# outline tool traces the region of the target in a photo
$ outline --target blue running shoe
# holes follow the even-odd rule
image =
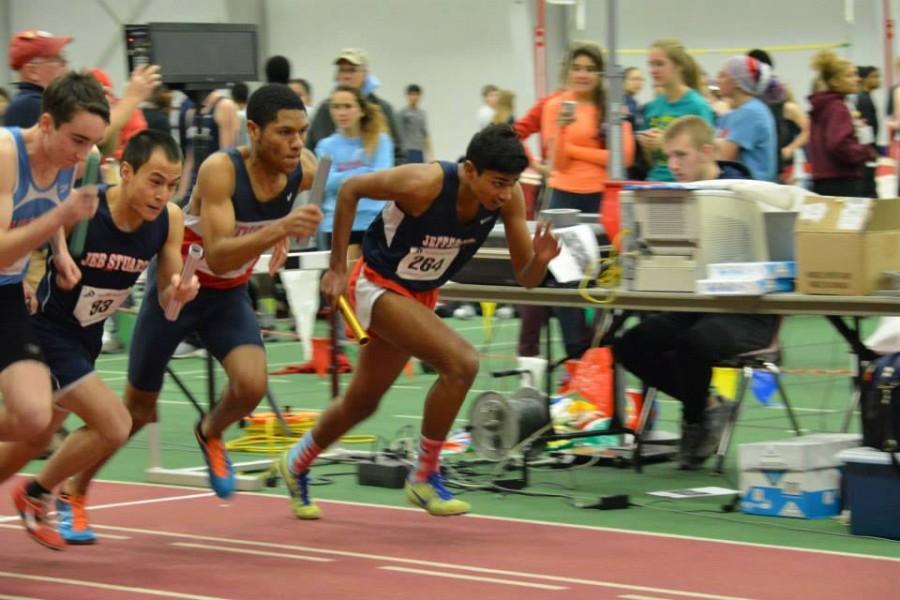
[[[86,500],[85,496],[79,496],[61,493],[56,502],[58,532],[66,543],[72,545],[88,545],[96,543],[97,539],[95,534],[90,527],[88,523],[85,504]]]
[[[289,452],[285,452],[277,461],[276,466],[279,474],[282,478],[289,491],[291,498],[291,506],[296,517],[303,520],[315,520],[321,518],[321,510],[310,498],[308,488],[308,470],[296,476],[290,469],[288,463]]]
[[[195,435],[208,467],[210,484],[214,492],[219,498],[226,499],[233,495],[235,488],[235,478],[233,468],[224,444],[220,438],[208,438],[203,435],[201,429],[202,420],[195,426]]]
[[[434,516],[451,516],[465,514],[471,510],[471,506],[466,502],[455,498],[451,492],[444,487],[443,478],[439,472],[432,472],[425,482],[415,482],[407,480],[405,484],[405,488],[407,499],[412,505],[422,507],[430,514]]]

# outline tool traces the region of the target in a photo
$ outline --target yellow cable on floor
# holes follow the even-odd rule
[[[289,411],[283,414],[287,425],[289,435],[285,435],[277,418],[273,413],[253,414],[245,420],[246,424],[243,428],[244,435],[226,442],[226,446],[229,451],[252,453],[278,454],[289,449],[308,431],[312,429],[315,424],[318,414],[310,412],[294,413]],[[355,434],[342,436],[340,442],[347,444],[370,444],[377,441],[377,436],[368,434]]]

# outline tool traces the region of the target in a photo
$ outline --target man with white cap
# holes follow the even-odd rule
[[[67,60],[62,54],[64,47],[72,41],[73,37],[63,36],[56,36],[44,31],[30,30],[16,33],[10,43],[9,50],[9,66],[19,73],[18,91],[7,109],[4,120],[5,126],[27,128],[37,123],[41,113],[41,97],[44,89],[53,79],[67,71]]]
[[[334,62],[336,68],[335,85],[343,85],[361,90],[367,100],[378,104],[384,114],[389,126],[394,148],[395,165],[404,164],[404,154],[392,106],[385,100],[376,96],[374,92],[382,84],[375,76],[370,73],[368,57],[363,50],[356,48],[344,48]],[[328,109],[329,100],[325,99],[320,106],[316,113],[306,138],[306,147],[314,152],[319,141],[335,132],[335,125]]]

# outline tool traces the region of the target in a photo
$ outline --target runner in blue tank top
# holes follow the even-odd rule
[[[0,330],[4,335],[0,347],[0,441],[30,440],[45,430],[52,417],[52,392],[48,368],[44,365],[39,343],[28,319],[29,308],[33,308],[33,292],[28,297],[27,307],[23,279],[28,266],[29,253],[49,240],[58,250],[54,263],[61,277],[71,285],[77,283],[80,273],[65,248],[64,228],[92,215],[98,202],[95,188],[72,190],[77,168],[103,135],[109,120],[109,109],[103,90],[93,77],[71,72],[54,80],[43,92],[43,111],[37,124],[25,130],[0,129]]]
[[[512,264],[519,284],[531,288],[543,282],[549,261],[559,253],[559,245],[548,224],[539,223],[532,239],[527,226],[524,199],[517,180],[529,161],[514,131],[507,125],[491,125],[475,135],[469,145],[464,162],[409,165],[350,178],[343,184],[337,199],[330,267],[321,284],[333,307],[339,295],[348,290],[348,298],[373,339],[360,350],[357,368],[345,395],[331,403],[311,431],[276,463],[290,490],[293,511],[299,519],[318,519],[321,511],[308,495],[308,470],[317,455],[374,411],[412,355],[434,367],[440,376],[427,394],[417,464],[406,484],[407,501],[441,517],[469,512],[469,504],[453,497],[443,484],[438,464],[441,447],[479,368],[476,349],[433,314],[438,288],[453,276],[478,249],[499,217],[504,225]],[[357,203],[362,198],[390,200],[368,230],[363,243],[363,254],[348,281],[346,252]]]
[[[122,185],[101,191],[99,209],[89,222],[84,251],[78,263],[82,278],[74,287],[61,280],[52,257],[38,291],[39,308],[32,320],[54,381],[56,410],[49,426],[43,433],[30,439],[0,446],[0,482],[20,470],[29,460],[42,453],[70,411],[78,415],[86,425],[70,434],[35,477],[16,487],[13,496],[16,505],[41,505],[45,513],[55,487],[63,484],[56,506],[60,532],[45,524],[42,513],[36,527],[30,524],[27,510],[21,510],[28,531],[36,541],[57,550],[66,543],[87,544],[96,540],[84,517],[84,499],[70,493],[64,480],[99,462],[107,452],[119,448],[128,438],[132,423],[127,407],[93,369],[100,350],[104,320],[114,314],[152,258],[159,255],[159,294],[144,302],[189,302],[199,291],[198,279],[181,283],[183,220],[181,210],[169,201],[174,195],[181,172],[181,154],[174,140],[164,133],[147,129],[131,138],[124,149],[121,170]]]

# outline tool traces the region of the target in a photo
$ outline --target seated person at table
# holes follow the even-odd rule
[[[742,353],[766,347],[775,335],[777,317],[769,315],[714,314],[694,313],[658,313],[647,317],[616,341],[614,350],[617,360],[629,371],[643,380],[645,385],[654,387],[682,402],[682,435],[679,451],[679,468],[687,470],[699,469],[717,447],[730,407],[710,389],[713,365]],[[713,130],[704,120],[694,116],[685,116],[674,121],[665,132],[663,147],[668,159],[668,167],[679,182],[749,177],[743,164],[714,160]]]

